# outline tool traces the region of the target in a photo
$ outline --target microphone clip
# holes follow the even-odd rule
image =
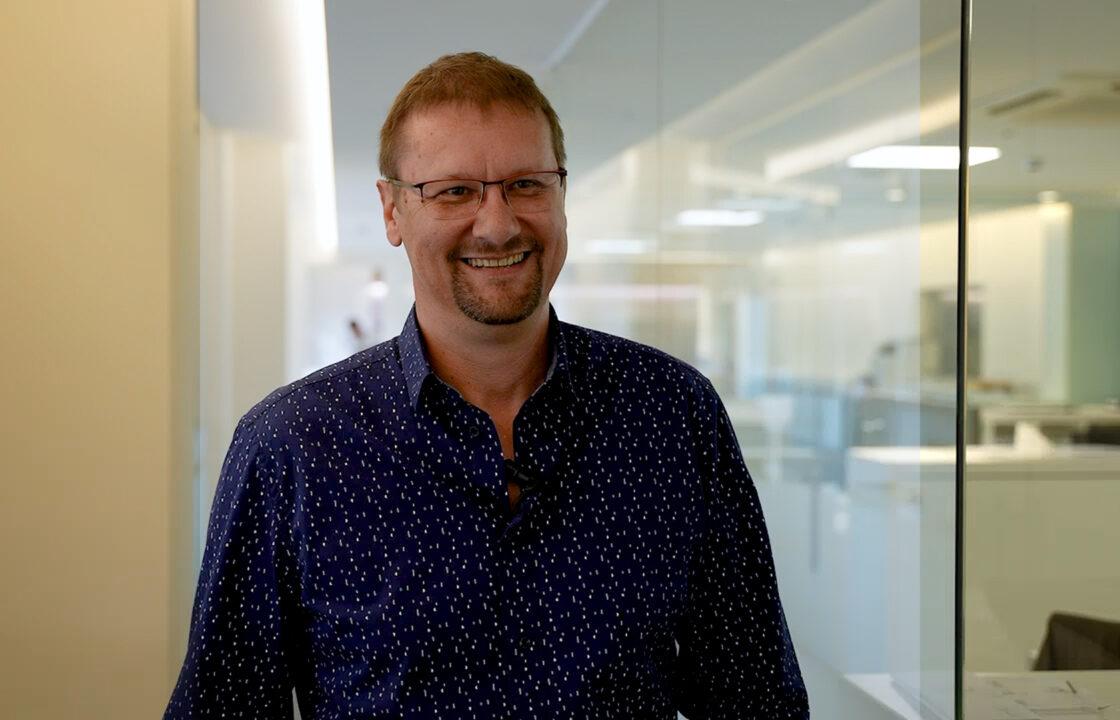
[[[512,459],[505,459],[505,473],[507,482],[518,485],[523,493],[531,491],[537,488],[540,483],[538,478],[531,474],[522,466]]]

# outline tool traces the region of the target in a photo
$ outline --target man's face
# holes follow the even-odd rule
[[[395,187],[381,180],[379,185],[388,237],[392,245],[404,244],[411,264],[417,305],[433,319],[451,319],[452,314],[490,325],[519,323],[541,308],[555,282],[566,256],[567,242],[562,190],[552,208],[541,212],[516,214],[505,201],[498,185],[487,186],[483,201],[474,217],[451,220],[436,219],[415,190]],[[485,111],[469,106],[448,104],[420,112],[406,119],[398,177],[407,184],[446,179],[498,180],[531,172],[557,169],[547,122],[542,113],[513,110],[498,104]],[[475,267],[469,261],[506,259],[525,253],[524,259],[507,267]]]

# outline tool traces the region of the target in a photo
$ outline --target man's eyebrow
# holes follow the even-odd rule
[[[418,183],[434,182],[452,180],[465,180],[474,179],[469,176],[469,174],[453,173],[433,173],[425,176],[423,179],[417,180]]]
[[[491,183],[492,180],[476,176],[469,173],[447,173],[449,174],[431,176],[427,179],[419,182],[427,182],[451,180],[483,180]],[[543,167],[533,166],[524,166],[509,173],[500,178],[494,178],[493,181],[502,180],[518,177],[523,175],[541,172],[552,172],[559,168]]]

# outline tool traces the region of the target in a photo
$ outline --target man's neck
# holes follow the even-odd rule
[[[428,316],[418,304],[417,316],[433,371],[445,382],[460,392],[467,401],[488,413],[499,425],[511,423],[521,406],[546,378],[549,362],[548,334],[549,310],[547,303],[543,303],[532,315],[519,323],[510,325],[486,325],[462,316],[447,318]]]

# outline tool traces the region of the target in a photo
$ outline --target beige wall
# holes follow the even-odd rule
[[[0,436],[4,458],[0,489],[0,716],[15,718],[153,718],[161,714],[182,649],[184,586],[190,585],[189,522],[177,509],[190,500],[188,443],[196,357],[191,305],[198,307],[191,273],[194,178],[193,2],[14,0],[0,3],[0,329],[2,348]]]

